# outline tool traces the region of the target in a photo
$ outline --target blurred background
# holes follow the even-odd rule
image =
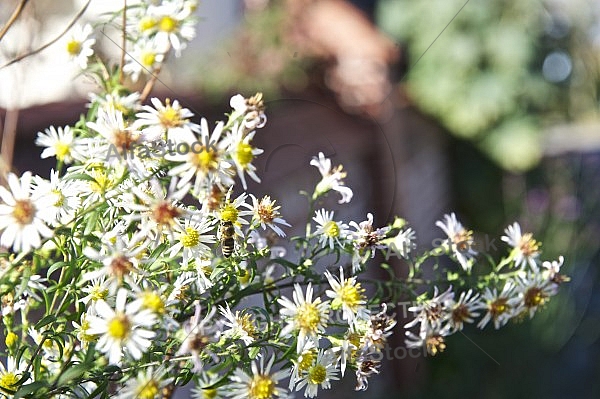
[[[212,121],[221,119],[231,95],[264,92],[269,122],[256,138],[258,147],[265,149],[257,164],[263,184],[249,188],[258,195],[269,194],[284,204],[283,215],[292,225],[305,219],[305,207],[297,190],[312,187],[319,173],[307,164],[320,150],[348,170],[348,185],[356,191],[353,203],[335,213],[342,218],[363,220],[367,211],[373,211],[378,226],[392,220],[395,213],[405,218],[416,228],[420,245],[427,246],[442,233],[433,224],[452,209],[466,225],[481,236],[499,237],[505,227],[515,219],[543,243],[543,258],[549,260],[565,255],[564,271],[572,280],[534,319],[497,330],[481,331],[472,326],[448,339],[446,351],[437,357],[409,356],[386,361],[379,376],[372,378],[368,393],[354,393],[354,379],[348,377],[336,397],[401,398],[479,397],[484,398],[600,398],[600,275],[600,120],[599,115],[600,63],[600,0],[353,0],[203,0],[199,6],[197,36],[180,59],[169,60],[153,95],[179,99],[184,106]],[[10,67],[0,69],[0,120],[2,168],[19,171],[32,170],[46,178],[53,163],[39,161],[40,150],[32,144],[39,130],[74,123],[85,110],[86,93],[94,89],[93,83],[68,66],[59,43]],[[31,0],[19,20],[0,42],[0,65],[43,44],[59,34],[86,2],[79,0]],[[121,6],[122,1],[92,1],[81,19],[93,22],[104,12]],[[97,33],[96,52],[117,59],[120,50],[106,37]],[[19,2],[14,0],[0,2],[0,21],[5,22]],[[395,329],[395,347],[403,346],[401,321]],[[498,239],[491,255],[500,258],[506,251]]]

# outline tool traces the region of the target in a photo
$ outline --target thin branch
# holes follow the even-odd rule
[[[92,0],[88,0],[81,10],[77,14],[74,18],[63,32],[55,38],[49,42],[43,45],[37,49],[17,57],[5,64],[0,66],[0,70],[11,65],[20,61],[32,55],[34,55],[44,50],[62,38],[73,26],[81,17],[84,13],[88,7]]]
[[[122,47],[120,63],[119,76],[119,83],[123,85],[124,74],[123,70],[125,62],[126,46],[126,20],[127,4],[127,0],[123,0],[124,5],[122,19]]]
[[[2,136],[0,154],[5,165],[3,165],[7,172],[12,169],[12,165],[17,127],[19,112],[19,108],[15,109],[7,109],[5,117],[5,122]]]
[[[21,1],[17,6],[13,13],[5,25],[0,31],[0,42],[4,36],[17,19],[21,13],[25,6],[29,0],[21,0]]]

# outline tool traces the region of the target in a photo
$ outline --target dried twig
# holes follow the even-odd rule
[[[21,1],[17,6],[13,13],[5,25],[0,31],[0,42],[4,36],[17,19],[21,13],[25,6],[29,0],[21,0]]]
[[[92,0],[88,0],[81,10],[77,14],[74,18],[69,24],[64,31],[60,33],[57,37],[33,51],[26,53],[17,57],[5,64],[0,67],[2,69],[18,62],[32,55],[34,55],[44,50],[48,47],[55,43],[63,37],[72,27],[80,18],[84,13],[88,7]]]

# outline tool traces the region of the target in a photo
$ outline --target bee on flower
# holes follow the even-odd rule
[[[343,171],[342,165],[332,169],[330,158],[325,158],[324,154],[321,152],[310,161],[310,165],[317,167],[322,176],[321,180],[317,185],[313,194],[313,200],[323,195],[331,190],[337,191],[341,196],[341,200],[337,201],[341,204],[350,202],[353,196],[352,190],[346,186],[343,180],[346,176],[346,172]]]

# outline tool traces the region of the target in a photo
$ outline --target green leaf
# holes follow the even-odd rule
[[[53,315],[48,315],[44,317],[35,325],[34,329],[39,331],[41,328],[55,321],[56,319],[57,318]]]
[[[48,387],[48,383],[45,381],[35,381],[29,384],[24,385],[18,390],[14,393],[13,399],[23,398],[30,395],[35,393],[36,394],[35,398],[40,396],[37,396],[45,390],[43,389]]]
[[[63,267],[69,265],[67,264],[69,263],[65,262],[60,261],[62,262],[57,262],[50,266],[47,273],[47,277],[49,278],[52,273],[57,270]]]
[[[85,366],[81,364],[77,364],[65,370],[58,378],[57,385],[60,386],[68,385],[69,382],[74,380],[78,378],[84,374],[86,370]]]
[[[77,173],[79,174],[71,174],[64,177],[65,180],[79,180],[94,181],[95,183],[95,179],[91,176],[87,174],[81,173]]]

